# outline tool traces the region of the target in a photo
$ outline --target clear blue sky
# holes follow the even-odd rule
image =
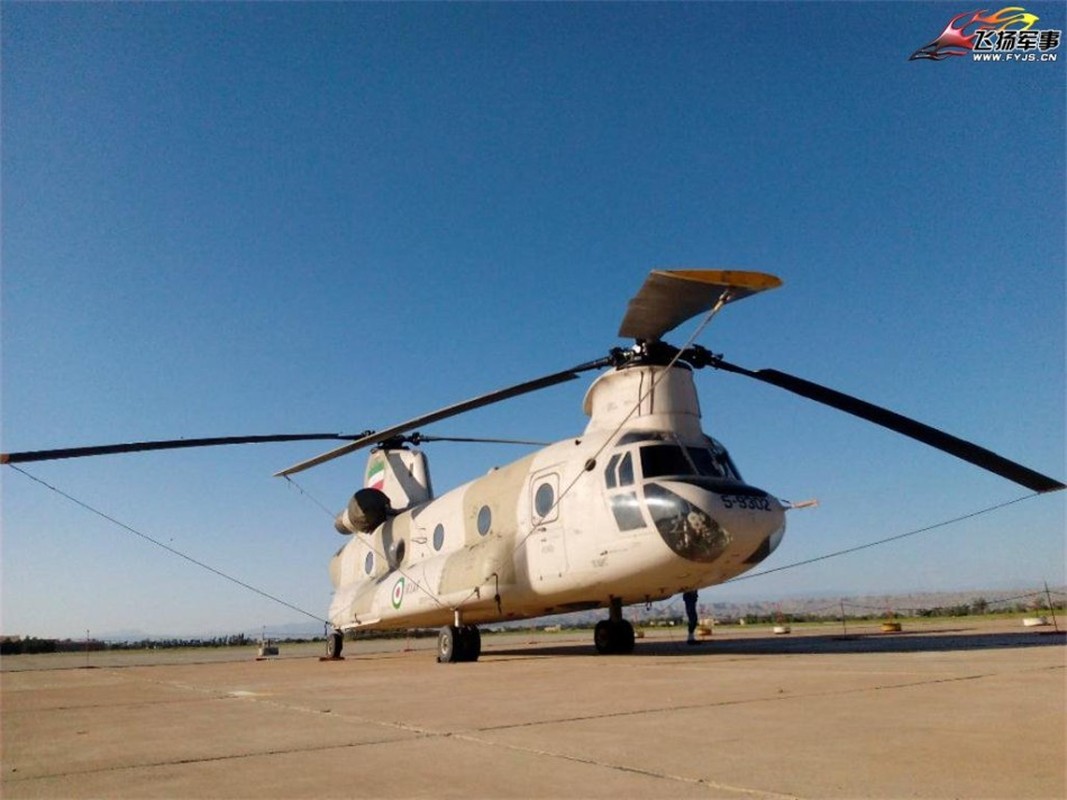
[[[1056,63],[908,62],[965,4],[854,3],[520,4],[4,4],[2,14],[2,447],[10,451],[143,439],[376,428],[515,382],[600,356],[612,345],[626,302],[652,267],[748,268],[780,274],[784,288],[726,309],[700,341],[737,363],[797,373],[947,429],[1060,479],[1065,478],[1065,44]],[[705,372],[698,377],[707,431],[726,443],[748,480],[786,499],[820,498],[821,508],[797,513],[769,568],[941,521],[1026,494],[1026,490],[886,431],[738,376]],[[271,473],[327,448],[311,443],[126,456],[33,465],[27,471],[155,538],[319,615],[329,605],[328,558],[342,542],[325,512]],[[130,630],[182,633],[270,626],[303,618],[160,551],[7,468],[3,469],[2,632],[50,636]],[[703,593],[702,598],[1025,586],[1064,582],[1064,495],[1060,492],[903,542]],[[439,424],[426,433],[562,439],[582,430],[583,380]],[[522,449],[439,444],[428,451],[439,492],[520,454]],[[361,453],[297,477],[328,508],[340,509],[361,477]],[[1065,29],[1064,4],[1033,3],[1039,28]]]

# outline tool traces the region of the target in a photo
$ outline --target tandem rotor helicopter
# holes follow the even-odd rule
[[[737,366],[697,344],[676,349],[661,336],[701,313],[707,321],[727,304],[782,285],[778,277],[753,271],[654,270],[628,305],[618,336],[634,340],[632,347],[612,349],[608,356],[449,406],[383,430],[356,434],[293,434],[158,441],[3,454],[1,464],[139,451],[298,440],[342,440],[347,443],[275,474],[288,476],[370,446],[364,483],[336,519],[335,528],[349,539],[332,558],[328,569],[335,592],[329,610],[328,655],[340,656],[345,632],[440,626],[436,658],[441,662],[477,661],[481,650],[479,624],[606,607],[609,615],[595,626],[594,643],[599,654],[630,653],[634,647],[634,627],[622,616],[623,607],[717,584],[751,569],[768,557],[782,541],[791,504],[745,481],[723,445],[703,432],[693,370],[709,367],[753,378],[867,420],[955,456],[1037,492],[1059,491],[1065,485],[983,448],[886,409],[783,372]],[[589,387],[582,407],[590,419],[582,435],[552,444],[441,495],[434,495],[426,456],[416,447],[442,437],[421,436],[417,428],[481,407],[578,378],[580,373],[607,368]]]

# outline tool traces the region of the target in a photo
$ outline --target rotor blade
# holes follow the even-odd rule
[[[578,378],[578,373],[607,366],[612,362],[606,358],[585,363],[569,369],[502,389],[452,405],[362,437],[328,452],[304,461],[276,473],[274,477],[283,477],[294,474],[371,445],[377,444],[410,430],[510,398],[572,380]]]
[[[355,437],[332,433],[316,433],[312,434],[287,434],[252,436],[185,439],[136,442],[72,448],[6,453],[0,454],[0,464],[21,463],[133,452],[242,444],[313,440],[350,440]]]
[[[550,442],[539,441],[508,439],[496,438],[437,436],[429,436],[417,434],[418,442],[446,442],[469,443],[483,443],[517,445],[547,446]]]
[[[884,408],[806,380],[772,369],[751,370],[717,359],[711,363],[716,368],[742,375],[770,384],[884,427],[945,452],[1039,493],[1067,488],[1063,483],[1037,472],[977,445]]]
[[[723,296],[728,303],[739,300],[758,292],[780,287],[780,278],[765,273],[742,271],[694,270],[653,270],[638,292],[630,301],[618,335],[622,337],[656,342],[661,336],[697,314],[708,311]]]

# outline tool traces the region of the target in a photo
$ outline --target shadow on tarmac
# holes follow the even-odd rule
[[[1067,636],[1053,631],[977,633],[957,629],[917,633],[834,635],[772,636],[737,639],[726,638],[701,640],[698,645],[687,645],[685,641],[656,640],[648,641],[638,640],[631,656],[636,657],[718,656],[729,655],[781,655],[788,654],[821,655],[972,651],[988,649],[1012,649],[1049,646],[1064,646],[1067,642]],[[526,657],[590,656],[596,654],[592,642],[573,642],[540,645],[532,644],[519,648],[496,648],[487,642],[482,654],[483,659],[501,656]]]

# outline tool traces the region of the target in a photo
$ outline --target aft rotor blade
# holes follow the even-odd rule
[[[398,435],[429,424],[507,399],[576,379],[579,373],[609,365],[611,359],[601,359],[596,361],[588,362],[569,369],[505,388],[449,406],[354,440],[347,444],[276,473],[276,478],[292,475],[368,446],[378,444]]]
[[[753,378],[861,418],[911,438],[961,459],[1039,493],[1054,491],[1066,488],[1063,483],[1010,460],[980,446],[884,408],[809,381],[772,369],[751,370],[717,359],[711,363],[716,368]]]
[[[82,447],[8,453],[0,454],[0,464],[21,463],[134,452],[259,443],[318,440],[349,440],[355,437],[332,433],[314,433],[310,434],[285,434],[250,436],[201,438],[134,442]]]

